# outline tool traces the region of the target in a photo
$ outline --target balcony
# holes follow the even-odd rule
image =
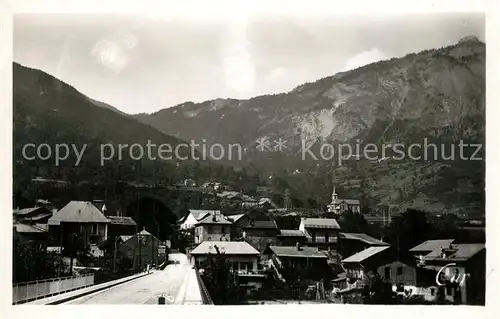
[[[308,243],[321,243],[336,244],[338,240],[337,241],[337,237],[330,237],[326,238],[324,237],[320,237],[316,236],[315,238],[311,237],[308,237]]]

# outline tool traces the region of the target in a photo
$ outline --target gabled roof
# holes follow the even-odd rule
[[[20,217],[29,215],[39,210],[45,211],[46,212],[50,212],[50,210],[43,206],[34,206],[36,207],[27,208],[16,210],[13,212],[15,216]],[[41,213],[43,213],[42,211]]]
[[[305,235],[302,231],[293,229],[292,230],[288,229],[281,229],[280,232],[281,233],[277,236],[290,237],[305,237]]]
[[[44,233],[48,232],[48,225],[46,224],[30,224],[32,225],[20,223],[15,223],[13,226],[18,233]]]
[[[355,199],[339,199],[338,203],[344,202],[348,204],[349,205],[360,205],[360,201]]]
[[[252,221],[247,225],[243,228],[252,229],[278,229],[278,228],[275,221],[273,220],[271,221]]]
[[[92,223],[109,223],[110,221],[94,204],[88,201],[72,201],[55,213],[48,221],[48,225],[58,225],[62,222]]]
[[[414,247],[409,250],[411,252],[431,252],[437,249],[445,248],[450,246],[454,240],[455,239],[440,239],[438,240],[428,240]]]
[[[433,251],[425,256],[424,257],[425,260],[432,260],[455,261],[465,261],[469,259],[484,249],[485,249],[485,244],[481,243],[474,243],[472,244],[452,244],[451,247],[445,248],[437,248]],[[447,253],[445,258],[440,257],[443,249]]]
[[[363,233],[339,233],[339,238],[342,238],[352,240],[357,240],[365,243],[370,245],[379,246],[389,246],[389,244],[375,238]]]
[[[270,246],[268,247],[276,256],[281,257],[304,258],[322,258],[327,259],[327,257],[324,253],[320,252],[317,247],[301,247],[298,250],[296,246]]]
[[[110,223],[114,225],[126,225],[135,226],[137,225],[135,221],[130,217],[122,216],[107,216],[108,219],[110,219]]]
[[[215,245],[220,249],[221,253],[228,255],[259,255],[258,251],[245,241],[204,241],[189,253],[193,255],[215,254],[216,252],[214,247]]]
[[[242,218],[243,217],[247,215],[244,214],[238,214],[234,215],[230,215],[226,216],[227,218],[233,222],[235,222]]]
[[[216,224],[223,225],[230,225],[233,223],[232,222],[228,220],[225,216],[219,213],[220,214],[211,214],[205,217],[199,221],[195,226],[202,225]]]
[[[341,262],[344,263],[356,263],[361,262],[377,254],[390,248],[390,246],[374,246],[366,249],[362,251],[350,256],[347,258],[342,260]]]
[[[203,210],[189,209],[190,214],[198,221],[199,221],[204,218],[208,215],[213,214],[220,214],[220,210]]]
[[[301,223],[303,223],[305,228],[321,228],[336,229],[340,229],[340,227],[336,220],[332,218],[301,218]]]

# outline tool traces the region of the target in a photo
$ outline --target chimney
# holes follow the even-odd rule
[[[216,222],[216,214],[214,213],[212,217],[212,221],[215,222]]]
[[[300,251],[301,249],[300,242],[296,242],[296,247],[297,251]]]

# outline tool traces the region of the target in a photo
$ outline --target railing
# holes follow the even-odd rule
[[[194,263],[193,267],[195,270],[199,287],[200,289],[203,304],[213,305],[214,304],[200,274],[195,264]]]
[[[55,278],[43,280],[27,282],[13,285],[13,304],[17,304],[34,300],[83,288],[94,285],[94,274],[87,274],[89,275]]]

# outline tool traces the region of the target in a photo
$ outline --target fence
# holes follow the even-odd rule
[[[27,282],[13,285],[13,304],[17,304],[34,300],[83,288],[94,285],[94,273],[81,276],[63,277],[44,280]]]
[[[201,293],[202,299],[203,304],[213,305],[214,304],[206,287],[204,283],[196,266],[197,265],[193,265],[193,266],[195,270],[198,282],[199,288]]]

